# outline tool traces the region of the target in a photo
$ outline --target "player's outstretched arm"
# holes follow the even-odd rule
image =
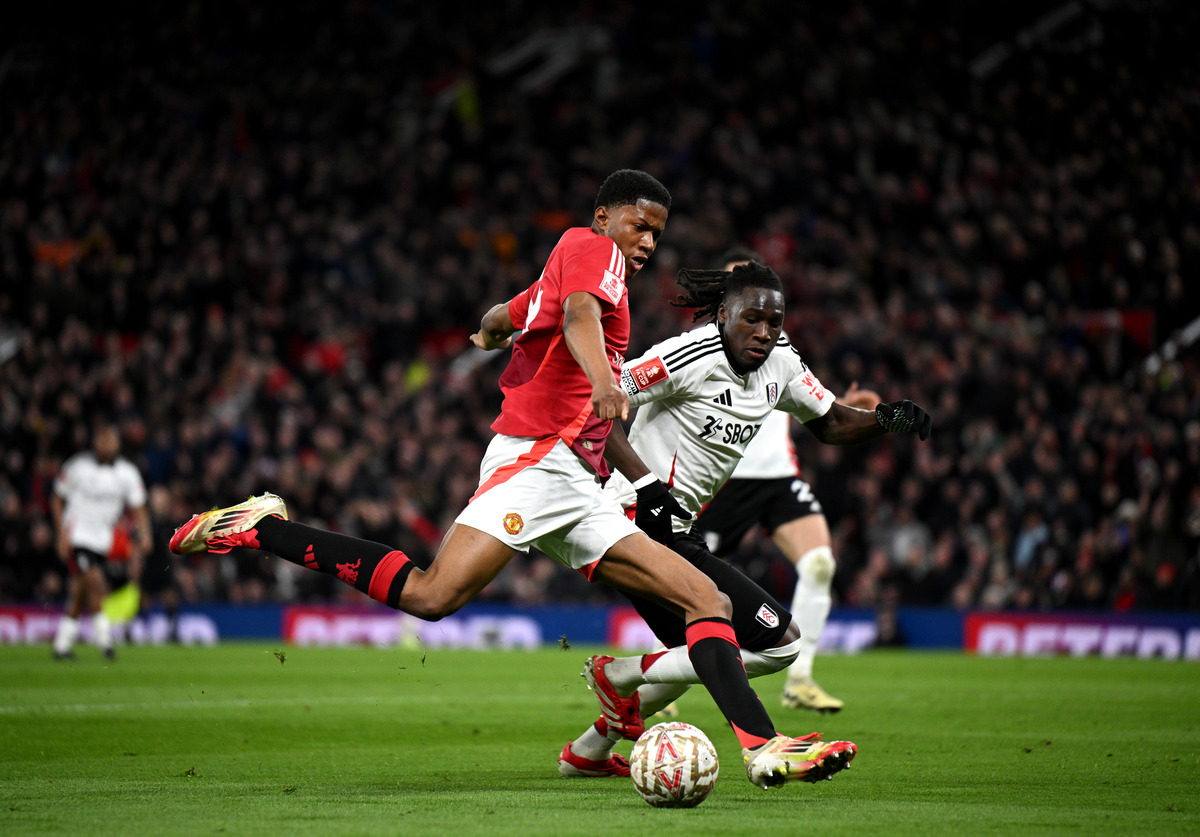
[[[628,417],[629,399],[613,373],[607,358],[601,316],[602,311],[599,300],[591,294],[583,291],[577,291],[568,295],[564,303],[563,330],[565,342],[571,354],[578,363],[593,388],[592,403],[594,414],[601,420],[624,419]]]
[[[887,433],[916,432],[921,440],[928,438],[932,427],[932,417],[923,409],[908,399],[902,401],[878,404],[874,411],[860,409],[836,402],[825,415],[809,421],[804,425],[824,444],[845,445],[862,443],[879,437]]]
[[[476,347],[487,350],[495,350],[507,348],[511,345],[512,337],[516,330],[511,320],[509,312],[509,302],[494,305],[483,317],[479,331],[471,335],[470,340]]]

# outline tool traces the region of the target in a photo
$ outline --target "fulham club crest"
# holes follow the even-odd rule
[[[775,610],[767,604],[763,603],[756,615],[756,618],[760,623],[769,628],[776,628],[779,624],[779,617]]]
[[[776,403],[778,396],[778,384],[774,382],[767,383],[766,392],[769,404],[773,407]]]

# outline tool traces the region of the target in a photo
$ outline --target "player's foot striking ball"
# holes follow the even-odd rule
[[[848,767],[858,751],[856,745],[846,741],[825,742],[820,740],[818,732],[799,738],[791,738],[781,735],[756,748],[743,750],[743,757],[748,777],[752,783],[764,789],[778,786],[791,781],[814,782],[831,778],[834,774]]]

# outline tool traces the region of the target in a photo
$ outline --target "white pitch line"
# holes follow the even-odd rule
[[[378,704],[399,705],[407,703],[421,703],[444,702],[445,697],[441,695],[427,695],[414,696],[396,694],[385,697],[350,696],[331,698],[318,698],[306,700],[291,698],[235,699],[212,700],[205,697],[195,699],[152,702],[88,704],[82,703],[59,705],[18,706],[0,705],[0,715],[44,715],[86,713],[98,713],[186,709],[211,709],[215,710],[269,706],[325,706],[333,704]],[[527,703],[539,701],[536,696],[523,695],[522,702]],[[550,693],[544,702],[560,699]]]
[[[151,711],[157,709],[224,709],[269,706],[284,706],[346,704],[396,703],[442,701],[442,697],[424,697],[418,698],[398,696],[390,698],[360,697],[325,698],[310,700],[284,699],[256,699],[210,700],[205,698],[181,701],[95,704],[71,704],[52,706],[0,706],[0,715],[26,714],[30,715],[105,712]]]

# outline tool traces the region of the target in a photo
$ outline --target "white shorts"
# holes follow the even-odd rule
[[[598,561],[611,546],[623,538],[640,531],[610,494],[602,491],[597,477],[557,436],[538,439],[497,435],[490,443],[481,464],[479,490],[455,521],[493,536],[516,550],[526,552],[533,546],[590,579]]]

